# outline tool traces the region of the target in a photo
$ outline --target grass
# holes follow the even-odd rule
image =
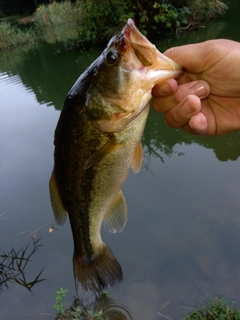
[[[188,316],[183,320],[240,320],[240,314],[236,307],[236,305],[233,301],[230,305],[227,302],[224,298],[218,299],[220,298],[215,298],[205,303],[207,304],[193,311],[189,312]]]
[[[80,18],[79,7],[72,5],[70,1],[66,1],[59,3],[54,1],[49,5],[43,5],[39,6],[34,15],[35,23],[24,27],[18,22],[20,17],[11,17],[3,18],[0,24],[0,51],[21,45],[32,44],[41,41],[45,41],[52,44],[54,41],[65,42],[70,39],[76,39],[78,35],[78,23]]]
[[[228,8],[228,5],[222,1],[218,0],[211,0],[213,1],[205,0],[188,0],[188,1],[187,5],[192,14],[193,20],[195,20],[199,21],[211,19],[221,16],[223,16],[226,12]]]
[[[32,239],[33,248],[29,250],[29,243],[24,247],[17,251],[13,247],[10,252],[6,253],[1,250],[0,253],[0,294],[5,288],[9,288],[9,283],[16,283],[24,287],[32,293],[32,287],[36,284],[45,280],[46,279],[40,278],[43,271],[43,269],[39,272],[37,276],[30,282],[26,277],[26,268],[35,252],[42,246],[39,244],[40,238],[36,240]]]
[[[15,25],[13,25],[6,21],[2,21],[0,24],[0,50],[8,49],[8,48],[24,44],[34,43],[37,42],[37,36],[33,29],[30,29],[22,30],[18,27]]]
[[[72,5],[70,1],[66,1],[59,3],[58,3],[54,1],[51,4],[47,5],[40,5],[37,9],[35,13],[36,22],[40,25],[45,26],[56,26],[64,24],[66,25],[71,24],[78,21],[81,17],[80,12],[80,10],[78,6]]]
[[[35,18],[35,28],[37,32],[40,36],[42,41],[49,43],[53,43],[60,42],[66,43],[70,40],[77,42],[79,35],[79,27],[81,16],[80,11],[80,7],[72,4],[70,1],[66,1],[59,3],[54,1],[48,5],[42,5],[38,7],[34,14]]]

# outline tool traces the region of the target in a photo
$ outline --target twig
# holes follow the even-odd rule
[[[30,234],[27,236],[30,237],[36,236],[36,233],[42,229],[47,226],[52,222],[50,220],[49,222],[40,227],[34,231]]]
[[[157,314],[169,320],[173,320],[173,319],[167,316],[162,314],[159,312],[157,312]]]

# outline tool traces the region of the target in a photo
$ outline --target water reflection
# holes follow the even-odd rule
[[[143,137],[143,144],[145,147],[146,153],[150,156],[158,157],[162,161],[164,162],[164,157],[166,156],[170,157],[174,154],[182,155],[182,152],[178,152],[176,147],[180,144],[184,144],[189,145],[194,144],[198,144],[208,149],[212,149],[214,152],[218,160],[222,161],[235,160],[240,156],[240,132],[231,133],[229,134],[217,137],[203,137],[186,134],[183,130],[179,129],[174,129],[167,127],[164,121],[164,117],[151,109],[148,119],[145,131]]]
[[[239,265],[239,229],[240,225],[239,212],[240,205],[239,194],[239,161],[228,161],[239,158],[239,133],[213,138],[195,137],[167,127],[162,116],[151,110],[143,139],[145,152],[149,155],[149,169],[136,176],[130,175],[124,190],[129,206],[129,221],[123,236],[103,234],[106,241],[117,255],[124,271],[124,280],[121,285],[109,291],[118,300],[129,306],[137,319],[161,319],[157,312],[166,314],[173,319],[183,318],[179,314],[180,296],[186,299],[186,307],[192,306],[192,293],[218,292],[219,286],[229,299],[238,299],[240,286]],[[52,219],[52,215],[47,187],[52,164],[52,139],[59,113],[47,104],[60,109],[67,92],[82,71],[99,54],[94,52],[84,53],[63,51],[61,47],[48,45],[38,53],[38,48],[27,48],[0,53],[0,69],[3,75],[0,81],[1,135],[1,179],[0,206],[4,205],[11,214],[7,217],[0,215],[0,234],[5,252],[11,252],[7,246],[15,247],[20,240],[12,236],[22,230],[34,229]],[[21,285],[12,286],[1,295],[1,319],[26,320],[26,314],[31,313],[30,319],[43,319],[42,312],[53,313],[54,296],[59,285],[69,289],[71,296],[75,295],[72,276],[72,240],[69,222],[58,232],[54,232],[48,237],[42,237],[44,248],[35,253],[37,259],[28,265],[26,275],[27,283],[36,278],[36,274],[45,266],[45,270],[40,278],[47,276],[47,281],[40,283],[33,288],[38,300]],[[177,39],[164,39],[158,44],[162,51],[171,45],[206,40],[200,35],[208,30],[201,29],[195,32],[193,38],[190,32],[180,34]],[[230,14],[226,30],[221,31],[219,35],[237,39],[239,29]],[[228,25],[233,27],[234,31],[229,32]],[[235,5],[239,8],[240,2],[237,0]],[[237,18],[239,10],[234,10]],[[214,27],[209,32],[215,32]]]
[[[26,88],[30,88],[34,92],[38,102],[42,104],[52,105],[57,109],[61,109],[68,91],[79,76],[94,59],[99,54],[98,50],[91,52],[83,52],[81,55],[71,51],[67,51],[63,44],[50,44],[46,43],[36,47],[32,46],[16,48],[8,52],[1,53],[0,60],[0,72],[11,76],[12,77],[16,75],[19,77]]]
[[[83,306],[77,298],[75,298],[72,304],[69,308],[65,310],[64,314],[57,315],[56,319],[59,320],[65,320],[63,319],[69,320],[78,318],[80,314],[82,319],[86,319],[98,318],[98,314],[102,320],[134,320],[134,316],[130,310],[126,305],[122,304],[109,297],[108,293],[104,293],[98,300],[87,309]]]
[[[25,47],[2,53],[0,59],[0,69],[3,81],[21,81],[27,89],[35,93],[37,101],[42,104],[52,105],[57,109],[61,109],[68,90],[79,76],[85,69],[99,54],[100,50],[79,53],[67,51],[64,44],[51,44],[47,43],[37,47]],[[238,141],[237,135],[231,134],[223,137],[213,138],[200,138],[181,133],[176,134],[173,130],[166,127],[160,116],[155,115],[151,112],[145,132],[143,142],[147,148],[149,155],[154,154],[163,161],[162,153],[169,156],[177,151],[173,148],[180,141],[187,144],[197,143],[207,148],[213,149],[217,158],[221,161],[234,160],[239,157],[240,148],[236,148],[234,144]],[[185,43],[192,43],[218,37],[226,28],[226,21],[219,20],[213,22],[205,23],[206,27],[199,30],[188,32],[182,32],[177,38],[167,37],[162,38],[158,45],[161,51],[174,45]]]
[[[73,21],[69,23],[68,22],[67,29],[65,24],[62,25],[60,24],[56,26],[52,25],[44,26],[46,25],[41,25],[37,24],[38,31],[41,35],[41,39],[47,43],[51,44],[56,43],[63,43],[66,49],[68,45],[71,45],[71,41],[73,40],[77,40],[78,36],[78,26],[76,21]]]
[[[39,45],[28,46],[12,49],[11,51],[1,52],[0,61],[0,72],[5,73],[12,76],[18,74],[22,82],[26,87],[31,89],[35,94],[39,103],[46,103],[53,106],[60,111],[62,107],[64,99],[67,94],[66,88],[71,88],[74,82],[79,76],[92,62],[99,54],[103,48],[91,50],[87,52],[77,53],[73,51],[67,51],[64,43],[46,43]],[[226,26],[226,21],[220,20],[216,22],[209,22],[206,27],[196,31],[186,32],[179,34],[177,38],[173,37],[163,37],[156,42],[161,52],[172,46],[184,43],[191,43],[203,41],[207,39],[217,38],[223,31]]]
[[[186,31],[178,32],[177,35],[177,41],[180,41],[185,44],[192,43],[201,42],[206,40],[215,39],[219,38],[219,36],[225,29],[227,25],[227,21],[220,19],[219,20],[206,22],[199,25],[199,29],[190,31],[189,33],[186,29]]]
[[[156,39],[156,45],[161,49],[159,50],[164,51],[167,49],[171,47],[180,45],[200,42],[205,41],[211,39],[216,39],[220,37],[221,37],[221,35],[225,30],[227,26],[227,22],[224,20],[220,19],[216,21],[210,21],[200,25],[199,29],[188,31],[189,30],[178,32],[175,37],[163,36],[162,35],[161,39]]]
[[[109,295],[102,295],[102,296],[97,302],[94,306],[94,311],[102,310],[106,318],[106,319],[113,320],[134,320],[134,317],[130,309],[125,305],[116,301],[108,296]]]

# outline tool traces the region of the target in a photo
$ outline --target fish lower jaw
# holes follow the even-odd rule
[[[172,78],[176,79],[180,77],[183,73],[183,71],[181,70],[149,70],[146,77],[147,77],[147,79],[146,83],[149,83],[147,82],[151,81],[151,86],[150,90],[158,83],[162,83],[167,80]]]

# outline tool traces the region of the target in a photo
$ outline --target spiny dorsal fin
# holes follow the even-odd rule
[[[128,216],[128,211],[126,201],[121,190],[119,192],[110,206],[105,216],[103,224],[104,228],[108,231],[112,233],[117,233],[121,232],[124,228],[126,224]]]
[[[113,151],[120,145],[114,142],[115,141],[110,140],[98,150],[88,158],[88,159],[85,163],[83,169],[86,170],[93,166],[94,165],[99,162],[106,156]]]
[[[53,171],[49,182],[49,186],[51,203],[55,219],[58,225],[63,225],[66,219],[67,214],[66,210],[63,205],[59,194],[58,188],[56,182],[54,169]]]
[[[133,159],[131,166],[135,173],[138,173],[140,171],[143,161],[143,151],[141,142],[140,142],[135,149]]]

